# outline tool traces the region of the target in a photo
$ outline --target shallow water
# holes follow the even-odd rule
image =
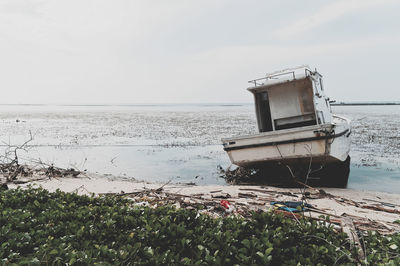
[[[19,145],[29,138],[29,130],[34,138],[28,152],[20,151],[20,157],[28,161],[40,159],[45,162],[63,167],[73,167],[94,172],[130,177],[139,180],[165,182],[194,182],[198,184],[223,184],[224,180],[218,177],[217,166],[227,167],[231,164],[220,143],[220,138],[235,135],[250,134],[256,132],[256,124],[253,104],[234,104],[232,105],[164,105],[142,106],[0,106],[0,139],[6,149],[6,144]],[[400,169],[399,162],[400,140],[400,119],[397,114],[400,113],[400,106],[334,106],[333,112],[349,117],[353,120],[352,147],[351,155],[352,159],[349,183],[349,188],[395,192],[400,193]]]
[[[367,166],[362,166],[351,164],[350,175],[348,184],[348,188],[352,188],[362,190],[371,190],[385,192],[396,193],[400,193],[400,168],[393,168],[388,165],[388,168],[379,168]]]

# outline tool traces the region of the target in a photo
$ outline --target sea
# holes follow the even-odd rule
[[[202,185],[226,184],[224,179],[220,177],[219,167],[225,169],[233,167],[221,144],[221,138],[256,133],[257,128],[253,104],[233,103],[232,104],[108,105],[0,105],[0,160],[4,162],[8,160],[16,148],[19,161],[39,167],[43,165],[53,165],[65,168],[73,168],[106,177],[114,176],[146,182],[192,183]],[[348,188],[396,193],[400,193],[400,105],[375,105],[371,106],[332,106],[332,112],[352,119],[352,128],[351,167]]]

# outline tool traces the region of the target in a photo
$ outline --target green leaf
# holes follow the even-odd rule
[[[55,255],[59,253],[58,252],[56,249],[52,249],[54,250],[51,250],[49,254],[51,255]]]
[[[270,252],[272,252],[274,248],[272,247],[268,248],[265,250],[265,255],[268,255],[272,253]]]
[[[147,247],[146,250],[146,252],[151,256],[155,255],[154,254],[154,249],[153,251],[152,247]]]
[[[250,241],[247,239],[244,239],[244,241],[243,239],[241,243],[247,248],[250,248]]]

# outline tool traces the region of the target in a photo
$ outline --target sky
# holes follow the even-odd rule
[[[269,72],[305,64],[317,69],[323,75],[326,94],[337,101],[400,101],[400,90],[397,79],[400,75],[400,0],[369,0],[307,1],[289,0],[283,1],[229,0],[151,0],[0,0],[0,104],[136,104],[159,103],[233,103],[252,102],[252,95],[246,90],[249,80],[261,77]]]

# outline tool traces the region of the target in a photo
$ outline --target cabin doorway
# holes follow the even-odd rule
[[[268,94],[267,91],[266,91],[255,94],[257,110],[257,115],[259,130],[259,132],[264,132],[273,131],[273,127],[272,122],[271,113]]]

